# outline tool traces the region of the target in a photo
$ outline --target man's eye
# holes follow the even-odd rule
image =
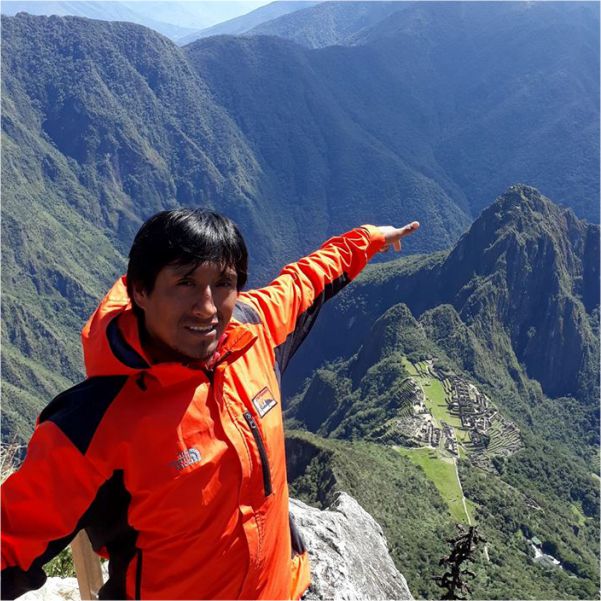
[[[225,278],[218,281],[217,284],[219,287],[223,287],[230,288],[234,287],[234,282],[232,278]]]
[[[194,284],[192,281],[192,280],[184,278],[184,279],[179,280],[177,283],[178,286],[185,286],[183,287],[189,286],[193,286]]]

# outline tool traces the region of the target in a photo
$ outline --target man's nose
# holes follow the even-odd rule
[[[206,286],[202,291],[197,299],[193,307],[194,313],[204,318],[212,318],[217,312],[213,297],[212,291],[210,286]]]

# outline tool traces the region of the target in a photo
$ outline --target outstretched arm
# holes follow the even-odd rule
[[[13,599],[28,591],[42,586],[46,579],[42,566],[65,548],[83,525],[80,520],[92,502],[103,479],[91,466],[85,456],[80,452],[54,423],[48,421],[37,426],[28,448],[27,455],[20,469],[8,478],[2,486],[2,508],[1,599]]]
[[[240,300],[247,302],[259,310],[272,339],[275,352],[275,357],[280,373],[284,371],[290,359],[313,325],[322,305],[358,275],[375,253],[392,247],[400,251],[402,238],[417,230],[420,225],[417,221],[400,228],[389,226],[362,226],[327,241],[316,251],[294,263],[287,265],[272,283],[261,289],[242,293]]]

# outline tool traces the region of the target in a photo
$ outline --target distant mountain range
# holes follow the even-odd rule
[[[512,183],[522,181],[538,187],[555,200],[572,207],[580,217],[599,222],[598,200],[599,4],[587,2],[324,2],[311,8],[286,15],[255,27],[245,35],[276,35],[315,49],[334,45],[354,47],[356,52],[330,49],[330,57],[337,53],[341,61],[359,52],[358,46],[387,74],[383,80],[404,86],[403,96],[412,98],[420,108],[419,115],[412,111],[412,118],[432,127],[428,134],[436,161],[464,193],[473,211],[483,208],[484,199],[495,196]],[[586,89],[588,117],[564,94]],[[568,152],[559,140],[569,131],[578,132],[578,139]],[[542,160],[535,159],[532,150],[541,143],[550,154]],[[392,86],[381,90],[382,96],[395,97]],[[535,130],[537,142],[530,136]]]
[[[301,10],[305,10],[314,6],[319,3],[311,0],[301,0],[295,1],[284,0],[272,2],[247,13],[219,23],[210,27],[192,33],[182,37],[177,40],[180,45],[188,44],[202,38],[218,35],[239,35],[254,31],[256,27],[261,26],[263,23],[270,22],[283,16]]]
[[[597,57],[589,47],[599,34],[572,8],[561,21],[541,7],[537,28],[557,25],[547,45],[536,36],[495,42],[515,68],[507,82],[518,96],[494,91],[507,88],[485,78],[467,79],[463,69],[468,38],[482,44],[491,20],[468,25],[471,13],[450,7],[446,20],[446,50],[455,56],[450,63],[437,42],[442,19],[438,12],[414,14],[419,36],[392,33],[366,45],[310,50],[278,37],[212,37],[181,48],[152,31],[136,25],[68,17],[2,16],[2,79],[4,308],[12,317],[4,334],[5,388],[22,414],[16,419],[26,431],[43,400],[81,376],[81,361],[76,342],[80,325],[112,280],[124,270],[126,252],[141,221],[158,210],[183,205],[216,207],[240,222],[252,252],[251,286],[268,281],[284,263],[302,256],[329,236],[362,223],[398,223],[405,219],[420,219],[420,235],[407,242],[407,252],[428,252],[448,248],[468,226],[471,212],[496,196],[485,191],[507,181],[542,180],[543,192],[560,185],[564,192],[553,197],[596,217],[598,165],[592,158],[598,145],[598,109],[594,106]],[[535,26],[512,5],[506,5],[507,20],[526,31]],[[461,84],[480,85],[480,103]],[[499,136],[494,162],[485,149]],[[462,125],[482,134],[469,143]],[[569,74],[573,85],[558,90],[559,82]],[[392,56],[408,56],[412,60],[390,61]],[[467,121],[458,118],[466,111],[474,117]],[[388,52],[394,42],[402,51]],[[403,12],[427,9],[407,6]],[[441,161],[441,143],[448,157]],[[6,432],[15,425],[7,419]],[[484,125],[494,118],[495,128]]]
[[[3,0],[0,10],[4,14],[13,16],[20,12],[26,12],[33,15],[43,15],[74,16],[111,21],[120,21],[140,24],[150,28],[176,41],[193,33],[200,29],[208,27],[225,20],[229,20],[253,9],[262,4],[261,0],[218,1],[220,2],[196,0],[177,1],[135,0],[131,1],[74,0],[61,1],[57,0]]]

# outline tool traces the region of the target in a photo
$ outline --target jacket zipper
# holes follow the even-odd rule
[[[264,493],[266,497],[272,495],[272,486],[270,469],[266,449],[257,424],[251,413],[247,411],[243,414],[252,432],[257,445],[261,461],[263,477]],[[211,387],[214,383],[215,368],[227,358],[231,353],[231,351],[227,351],[212,368],[211,370],[204,370],[209,380]]]
[[[245,419],[250,427],[256,442],[261,460],[262,468],[265,497],[271,495],[272,491],[272,487],[271,476],[267,454],[258,426],[254,418],[250,412],[246,411],[244,414]]]

